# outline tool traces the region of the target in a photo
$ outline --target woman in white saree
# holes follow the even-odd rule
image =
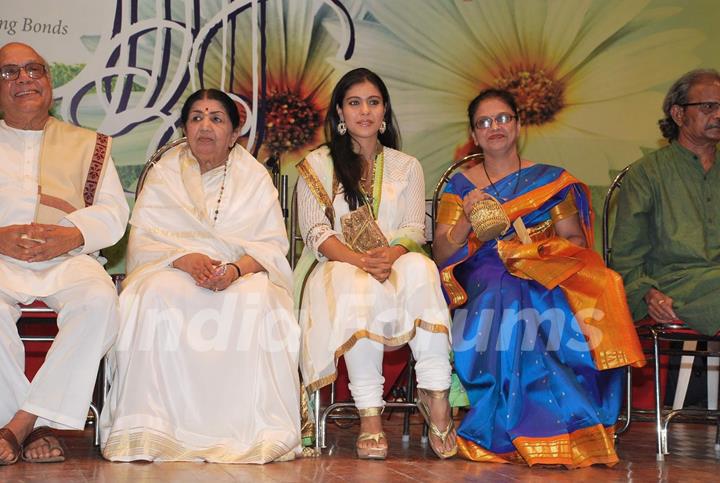
[[[285,258],[288,242],[276,191],[265,168],[235,142],[239,134],[239,116],[233,101],[225,94],[212,88],[191,94],[182,109],[182,120],[189,142],[167,152],[150,172],[133,212],[127,262],[128,274],[121,297],[122,327],[111,358],[114,368],[111,390],[101,418],[103,456],[110,460],[200,461],[234,463],[262,463],[293,458],[300,442],[298,359],[299,328],[292,312],[290,268]]]
[[[299,164],[298,199],[300,227],[305,244],[304,252],[295,271],[295,298],[302,330],[301,369],[305,386],[311,392],[335,380],[337,359],[344,355],[350,381],[349,387],[360,415],[360,434],[355,445],[358,458],[385,459],[388,448],[380,417],[384,405],[382,363],[384,347],[409,344],[416,360],[419,406],[431,429],[430,446],[440,458],[452,457],[456,453],[455,434],[448,403],[451,370],[449,362],[449,313],[441,291],[437,267],[423,254],[425,205],[423,170],[416,159],[397,150],[398,136],[386,87],[377,75],[366,69],[355,69],[344,75],[334,89],[325,123],[327,145],[312,152]],[[381,245],[350,248],[354,237],[343,235],[341,227],[348,214],[361,208],[368,210],[382,233],[376,237]]]

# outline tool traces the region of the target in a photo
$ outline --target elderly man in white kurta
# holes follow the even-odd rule
[[[25,44],[11,43],[0,48],[0,109],[5,117],[0,122],[0,426],[0,465],[13,464],[21,455],[20,445],[24,442],[23,459],[34,462],[63,461],[63,449],[47,427],[63,429],[82,429],[84,425],[99,362],[114,340],[117,330],[117,296],[112,281],[98,261],[98,250],[116,243],[124,233],[129,211],[117,173],[109,155],[111,143],[108,137],[51,118],[48,113],[53,98],[47,64],[38,53]],[[28,303],[40,299],[58,313],[59,332],[40,370],[31,383],[24,375],[24,349],[15,325],[20,315],[19,303]]]

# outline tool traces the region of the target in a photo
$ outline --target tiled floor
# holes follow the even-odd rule
[[[22,462],[10,467],[0,467],[0,481],[83,482],[87,481],[114,482],[123,481],[220,482],[241,481],[264,482],[408,481],[464,482],[469,481],[575,481],[579,480],[614,481],[718,481],[720,473],[720,456],[714,450],[715,427],[697,424],[676,423],[671,427],[670,442],[671,453],[664,463],[656,463],[653,423],[634,423],[629,432],[620,439],[618,450],[622,461],[613,468],[594,467],[571,471],[559,468],[535,467],[470,462],[459,459],[440,461],[433,457],[429,449],[420,445],[421,424],[414,419],[410,444],[403,446],[401,439],[401,417],[395,416],[386,424],[391,446],[389,459],[385,461],[359,461],[353,457],[354,436],[357,428],[342,429],[330,424],[328,435],[328,448],[322,457],[261,466],[190,463],[110,463],[103,460],[96,448],[92,447],[90,431],[68,433],[63,440],[67,449],[68,461],[58,464],[35,465]]]

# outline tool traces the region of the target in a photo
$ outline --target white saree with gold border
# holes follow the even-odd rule
[[[298,358],[299,329],[292,308],[290,268],[285,257],[288,241],[276,191],[266,170],[239,145],[231,151],[225,177],[223,165],[203,174],[186,146],[180,146],[166,153],[150,172],[134,210],[128,253],[128,276],[120,301],[122,324],[117,344],[111,355],[114,369],[110,394],[101,418],[102,454],[109,460],[202,461],[232,463],[262,463],[293,458],[300,445]],[[267,271],[241,277],[223,291],[216,292],[197,286],[189,274],[171,267],[174,260],[195,251],[224,262],[234,261],[246,254],[258,261]],[[224,182],[224,190],[218,207],[219,192]]]
[[[335,236],[343,242],[340,218],[351,211],[340,187],[334,187],[332,159],[326,146],[310,153],[298,166],[300,173],[297,189],[300,228],[305,244],[303,254],[295,270],[295,303],[302,332],[300,362],[304,385],[311,391],[335,381],[337,360],[361,338],[368,338],[390,347],[403,345],[414,337],[416,329],[449,334],[450,320],[449,312],[441,291],[437,268],[431,260],[419,252],[424,242],[424,227],[425,209],[423,171],[417,159],[385,146],[375,163],[380,172],[376,173],[375,182],[381,185],[375,197],[378,225],[391,245],[403,245],[411,251],[395,261],[389,279],[381,283],[359,268],[343,262],[328,261],[317,249],[328,237]]]

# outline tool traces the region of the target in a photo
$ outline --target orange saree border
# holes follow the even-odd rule
[[[591,249],[579,247],[564,239],[556,238],[524,245],[516,241],[498,242],[499,255],[509,272],[515,276],[536,281],[549,289],[559,286],[564,294],[587,342],[597,369],[603,370],[621,367],[629,364],[638,367],[645,365],[645,359],[628,306],[621,277],[615,272],[607,268],[598,254]]]
[[[517,450],[507,453],[497,454],[487,450],[471,441],[458,436],[458,454],[462,457],[472,461],[506,463],[535,465],[536,464],[564,465],[569,468],[579,468],[597,464],[612,466],[619,461],[614,448],[614,427],[606,428],[599,424],[586,428],[580,429],[570,433],[546,437],[518,437],[512,441]]]

